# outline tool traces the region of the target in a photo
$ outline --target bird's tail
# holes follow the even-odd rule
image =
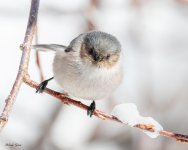
[[[67,47],[63,45],[53,44],[38,44],[36,45],[31,45],[31,49],[35,49],[39,51],[64,51]]]

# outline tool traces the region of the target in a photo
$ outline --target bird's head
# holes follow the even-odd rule
[[[84,62],[89,63],[97,67],[102,67],[109,68],[115,65],[118,61],[120,57],[121,47],[121,46],[118,40],[113,36],[109,34],[102,32],[98,31],[95,31],[86,33],[83,38],[83,42],[81,44],[80,54],[81,58]]]

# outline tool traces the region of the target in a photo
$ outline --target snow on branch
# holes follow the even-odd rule
[[[30,55],[30,48],[34,34],[36,30],[37,14],[38,14],[39,0],[32,0],[31,5],[30,13],[28,21],[28,24],[23,44],[21,46],[22,51],[22,55],[18,72],[17,76],[9,95],[5,101],[5,106],[0,118],[0,130],[1,128],[1,131],[8,121],[9,115],[10,113],[16,98],[17,94],[19,91],[22,83],[24,82],[29,86],[36,89],[39,85],[39,84],[34,81],[30,79],[30,77],[28,73],[28,66]],[[115,107],[113,111],[113,115],[110,115],[104,112],[99,110],[95,110],[94,113],[95,116],[104,120],[110,120],[121,123],[127,124],[133,127],[140,129],[145,132],[149,135],[153,137],[159,136],[158,135],[158,134],[172,138],[176,139],[178,141],[183,142],[187,142],[188,144],[188,135],[177,134],[175,133],[163,130],[159,123],[157,123],[154,119],[140,116],[135,105],[131,104],[120,104]],[[48,88],[46,88],[44,92],[58,99],[62,102],[66,104],[73,105],[82,109],[86,111],[88,108],[88,106],[80,102],[66,97],[66,96],[61,93],[52,90]],[[125,110],[128,109],[130,110]]]
[[[135,124],[131,124],[134,127],[140,129],[148,134],[152,135],[153,132],[155,132],[154,134],[153,136],[159,134],[167,137],[176,139],[178,141],[188,143],[188,135],[184,135],[171,132],[170,131],[162,130],[162,128],[157,122],[149,119],[149,120],[144,122],[144,121],[141,120],[141,123],[140,121]],[[46,88],[44,92],[58,99],[62,102],[68,105],[73,105],[82,109],[86,111],[90,107],[84,104],[79,101],[74,100],[66,97],[66,96],[61,93],[55,91],[48,88]],[[130,123],[130,121],[130,120],[127,121],[125,120],[126,116],[122,114],[120,116],[125,117],[123,120],[121,117],[119,118],[118,118],[119,116],[116,117],[116,111],[115,111],[118,106],[117,104],[117,107],[115,107],[113,111],[114,115],[111,115],[108,114],[102,111],[97,109],[94,111],[94,115],[99,118],[103,120],[109,120],[114,121],[120,123],[128,124],[128,122]],[[24,82],[31,87],[36,89],[39,85],[39,84],[29,78],[30,77],[26,75],[24,79]],[[128,119],[130,119],[132,118],[129,115]],[[117,114],[118,114],[119,109],[118,109]],[[140,117],[142,118],[141,115]],[[156,132],[154,131],[158,131]],[[137,124],[138,123],[140,124]]]
[[[148,130],[150,131],[143,129],[143,132],[147,134],[148,136],[152,138],[156,138],[159,134],[160,136],[160,131],[164,130],[163,129],[163,127],[156,121],[151,117],[144,117],[140,115],[135,104],[131,103],[123,103],[125,104],[120,104],[114,107],[113,112],[112,110],[112,115],[116,117],[124,123],[131,126],[132,127],[140,127],[144,128],[146,124],[150,129]]]

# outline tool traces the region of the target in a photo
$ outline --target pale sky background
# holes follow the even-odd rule
[[[140,112],[145,116],[151,116],[161,124],[164,129],[183,134],[187,134],[188,116],[187,110],[188,102],[188,1],[184,0],[111,0],[104,0],[98,1],[98,6],[89,12],[90,4],[90,0],[41,0],[40,4],[38,24],[39,32],[39,43],[54,43],[68,45],[71,40],[78,35],[88,30],[87,18],[90,17],[97,29],[107,32],[116,36],[122,44],[122,48],[124,55],[124,65],[125,77],[123,82],[116,92],[112,95],[110,99],[103,101],[97,101],[97,108],[110,113],[115,105],[124,102],[132,102],[136,104]],[[183,150],[187,150],[187,145],[179,143],[173,140],[159,136],[156,140],[150,138],[138,130],[123,125],[108,121],[103,121],[95,117],[91,118],[87,117],[86,112],[73,106],[68,106],[63,104],[57,100],[46,94],[35,94],[35,90],[23,84],[17,98],[10,116],[8,123],[0,135],[0,150],[10,150],[6,143],[17,143],[21,144],[20,149],[29,150],[137,150],[175,150],[179,149]],[[18,47],[23,41],[27,23],[30,6],[30,1],[20,0],[14,2],[10,0],[2,0],[0,3],[0,42],[1,47],[0,64],[1,71],[0,78],[0,110],[2,111],[5,99],[9,93],[16,76],[21,56],[21,52]],[[54,53],[44,53],[40,52],[45,78],[53,77],[52,66]],[[39,73],[35,61],[35,53],[33,49],[31,53],[29,72],[33,80],[40,82]],[[61,91],[60,87],[53,80],[48,86],[54,90]],[[90,104],[90,101],[82,101],[86,104]]]

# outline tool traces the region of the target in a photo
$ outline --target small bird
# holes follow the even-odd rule
[[[121,82],[123,77],[122,62],[122,54],[120,42],[114,36],[104,32],[98,31],[92,31],[81,34],[70,42],[69,46],[66,46],[54,44],[46,44],[32,45],[31,48],[44,51],[49,50],[55,51],[55,55],[53,63],[53,69],[54,77],[44,81],[38,87],[36,92],[42,93],[45,89],[49,81],[54,78],[58,84],[62,87],[63,90],[74,97],[89,100],[93,100],[87,112],[87,114],[91,117],[95,109],[95,100],[101,99],[105,98],[114,92]]]

